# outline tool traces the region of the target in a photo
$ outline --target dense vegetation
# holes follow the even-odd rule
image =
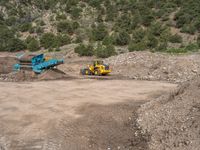
[[[128,47],[128,51],[137,51],[146,50],[168,52],[178,52],[195,51],[199,49],[200,43],[200,38],[199,34],[200,30],[200,0],[147,0],[80,0],[0,0],[0,51],[16,51],[25,49],[29,49],[31,51],[36,51],[42,48],[49,49],[59,49],[59,47],[72,43],[80,43],[80,45],[74,50],[82,56],[88,56],[95,55],[98,57],[107,57],[116,54],[116,47]],[[184,38],[185,34],[192,38],[194,35],[199,37],[195,39],[195,38],[189,43]],[[82,44],[83,41],[90,44],[86,45]],[[175,31],[171,29],[176,29]]]

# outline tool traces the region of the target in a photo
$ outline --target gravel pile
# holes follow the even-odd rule
[[[13,71],[13,65],[17,63],[17,59],[14,57],[8,57],[10,56],[2,57],[0,55],[0,74],[5,74],[9,73]]]
[[[52,70],[47,70],[40,74],[35,74],[34,72],[30,71],[23,70],[16,72],[12,72],[8,74],[0,74],[0,81],[10,82],[14,82],[29,81],[35,81],[50,80],[67,79],[71,79],[73,78],[67,75],[61,71],[56,69],[50,69]]]
[[[145,104],[140,108],[138,112],[139,116],[137,120],[137,123],[143,134],[147,134],[148,133],[151,137],[149,144],[150,149],[155,150],[168,150],[166,149],[173,150],[200,150],[200,75],[192,81],[189,81],[180,85],[177,91],[163,96],[156,100]]]
[[[14,82],[27,81],[32,81],[37,80],[37,75],[36,75],[31,71],[27,71],[23,70],[23,71],[16,72],[12,72],[7,74],[0,74],[0,81]]]
[[[195,55],[183,56],[184,55],[176,56],[168,55],[156,53],[146,52],[133,52],[131,53],[127,53],[116,56],[111,57],[105,60],[106,63],[110,64],[111,67],[113,71],[113,74],[119,74],[123,76],[125,76],[129,78],[141,80],[158,80],[174,82],[178,83],[190,80],[191,79],[198,74],[200,74],[200,55],[196,54]]]

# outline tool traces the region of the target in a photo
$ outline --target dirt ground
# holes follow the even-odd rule
[[[109,76],[104,77],[90,76],[80,76],[80,68],[92,63],[95,57],[79,57],[72,52],[68,54],[55,53],[55,58],[64,59],[65,63],[52,70],[48,70],[39,75],[34,74],[30,71],[25,71],[13,72],[12,67],[15,62],[14,56],[6,53],[0,56],[0,97],[0,150],[31,150],[35,149],[50,150],[63,150],[67,149],[74,150],[136,150],[189,150],[199,150],[200,128],[199,94],[200,80],[199,81],[200,68],[199,53],[175,56],[157,53],[143,52],[136,52],[123,54],[106,59],[105,62],[110,64],[112,72]],[[177,82],[180,86],[177,88]]]
[[[68,81],[64,80],[32,82],[0,82],[0,106],[0,149],[7,150],[40,150],[38,149],[47,150],[86,150],[90,149],[95,150],[115,150],[119,149],[124,150],[128,149],[139,150],[148,149],[147,140],[148,142],[148,135],[141,135],[136,134],[139,129],[135,126],[136,112],[140,105],[176,88],[176,85],[162,82],[148,81],[118,80],[99,80],[78,79]]]

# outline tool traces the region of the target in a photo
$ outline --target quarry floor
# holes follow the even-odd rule
[[[145,137],[136,136],[137,128],[135,125],[136,113],[135,113],[140,106],[146,102],[154,99],[167,92],[174,90],[178,85],[164,82],[150,81],[118,80],[107,80],[85,79],[75,79],[73,80],[59,80],[51,81],[29,82],[0,82],[0,149],[11,150],[65,150],[86,150],[90,149],[95,150],[116,150],[135,149],[133,150],[147,149],[147,138]]]

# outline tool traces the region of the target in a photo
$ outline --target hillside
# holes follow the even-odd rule
[[[200,41],[199,33],[200,29],[200,1],[196,0],[159,0],[161,1],[151,0],[147,1],[143,0],[82,0],[12,0],[1,0],[0,5],[0,51],[10,51],[10,52],[27,49],[31,51],[36,51],[40,49],[49,49],[49,51],[58,50],[63,46],[72,43],[84,43],[87,45],[80,45],[75,51],[82,56],[86,55],[88,56],[95,55],[99,57],[107,57],[114,54],[128,51],[139,51],[143,50],[171,52],[179,53],[191,51],[196,51],[199,49]]]

